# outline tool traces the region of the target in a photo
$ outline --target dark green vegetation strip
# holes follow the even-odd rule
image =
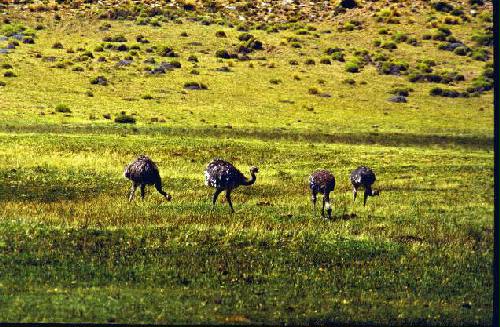
[[[267,140],[287,140],[297,142],[334,143],[345,144],[374,144],[388,146],[409,146],[424,147],[429,146],[452,147],[461,147],[488,150],[493,150],[493,137],[474,135],[437,135],[406,133],[392,133],[388,132],[380,133],[374,132],[368,133],[364,132],[354,133],[334,133],[330,134],[319,132],[306,132],[290,131],[277,129],[273,130],[253,129],[227,129],[223,127],[217,128],[187,128],[165,127],[144,127],[136,128],[132,127],[93,125],[73,125],[69,126],[53,125],[21,126],[5,126],[0,126],[0,132],[21,133],[38,133],[43,134],[47,133],[64,134],[84,133],[93,134],[114,134],[118,133],[144,135],[171,136],[210,137]]]

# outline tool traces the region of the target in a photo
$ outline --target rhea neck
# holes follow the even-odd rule
[[[251,178],[249,179],[245,179],[243,183],[243,185],[249,186],[250,185],[254,184],[256,180],[256,176],[255,172],[251,171],[250,174],[251,172]]]

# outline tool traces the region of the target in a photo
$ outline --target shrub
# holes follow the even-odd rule
[[[452,16],[445,16],[443,19],[443,23],[446,24],[451,25],[455,25],[460,24],[460,19],[457,18]]]
[[[275,84],[276,85],[282,82],[280,79],[271,79],[270,82],[271,84]]]
[[[321,65],[322,64],[325,64],[330,65],[331,63],[331,62],[330,58],[326,57],[322,57],[320,60]]]
[[[5,71],[4,73],[4,77],[9,77],[7,78],[16,77],[16,74],[12,71],[8,70],[10,71]]]
[[[483,92],[491,90],[494,86],[494,78],[493,80],[494,73],[493,68],[486,68],[486,70],[479,76],[473,79],[470,87],[467,88],[467,92],[470,93],[483,93]]]
[[[492,46],[493,44],[493,33],[489,32],[483,33],[485,32],[477,32],[475,33],[474,33],[471,39],[478,45],[483,46]]]
[[[346,71],[351,73],[355,73],[359,72],[359,67],[358,63],[350,61],[352,62],[346,62],[345,69]]]
[[[207,89],[207,86],[205,84],[198,82],[185,82],[183,86],[185,89],[198,90],[203,90]]]
[[[127,42],[127,38],[122,35],[118,35],[111,37],[112,36],[107,36],[103,38],[103,41],[106,42]]]
[[[400,75],[402,71],[403,72],[405,72],[409,69],[409,64],[405,62],[401,61],[394,61],[392,62],[383,62],[382,64],[378,65],[378,70],[379,74],[388,75]]]
[[[157,51],[156,51],[159,56],[166,57],[176,57],[178,56],[172,48],[168,46],[161,46],[157,48]]]
[[[344,53],[340,52],[336,52],[332,54],[332,60],[340,61],[341,62],[345,62],[345,57]]]
[[[0,87],[6,86],[6,83],[4,81],[0,81]]]
[[[390,31],[388,31],[390,30],[386,28],[382,28],[378,30],[378,34],[381,35],[388,35]]]
[[[385,49],[394,50],[392,49],[397,49],[397,46],[395,42],[391,41],[387,41],[383,43],[379,46],[382,48]]]
[[[198,58],[196,58],[198,57],[194,55],[190,55],[187,60],[194,63],[199,62]]]
[[[222,38],[226,38],[227,36],[225,32],[220,30],[221,31],[217,31],[215,34],[216,37]]]
[[[173,60],[168,63],[172,66],[170,67],[177,68],[181,68],[182,66],[180,62],[176,60]]]
[[[111,119],[111,114],[107,113],[109,114],[103,114],[103,118],[105,119],[109,119],[107,120]]]
[[[52,46],[53,49],[63,49],[63,46],[61,42],[55,42]]]
[[[490,57],[488,53],[489,52],[484,49],[473,49],[471,53],[471,58],[475,60],[485,61],[489,59]]]
[[[115,117],[114,121],[115,123],[134,124],[136,123],[136,118],[123,112],[121,114]]]
[[[435,87],[430,90],[430,95],[433,96],[450,97],[454,98],[459,97],[466,97],[467,95],[462,92],[454,91],[456,90],[444,89],[439,87]]]
[[[231,57],[228,51],[224,49],[220,49],[216,51],[215,56],[219,58],[228,59],[232,58]]]
[[[405,96],[405,97],[409,96],[410,92],[414,91],[413,90],[412,88],[406,87],[397,87],[393,89],[388,93],[394,94],[398,96]]]
[[[446,2],[442,1],[437,1],[439,2],[435,2],[431,3],[431,7],[436,10],[442,12],[451,12],[454,8],[452,5]]]
[[[306,59],[305,62],[306,65],[315,65],[315,60],[310,58],[308,59]]]
[[[107,78],[101,75],[96,77],[95,77],[90,80],[90,83],[96,85],[100,85],[105,86],[109,83],[108,82]]]
[[[346,79],[345,78],[342,82],[342,83],[350,85],[355,85],[356,83],[356,81],[354,79],[350,78]]]
[[[337,6],[347,9],[351,9],[357,7],[357,3],[356,0],[340,0],[339,5]]]
[[[426,73],[431,73],[433,70],[431,66],[423,62],[419,62],[421,63],[417,63],[415,67],[417,70]]]
[[[320,93],[318,89],[314,87],[312,87],[308,89],[308,93],[312,95],[316,95]]]
[[[251,34],[247,33],[243,33],[239,35],[238,38],[241,41],[246,42],[252,39],[254,39],[254,36]]]
[[[57,106],[56,104],[55,110],[56,112],[65,113],[71,113],[71,111],[69,107],[65,104],[58,104]]]
[[[4,69],[12,69],[13,67],[11,64],[5,63],[0,66]]]
[[[402,42],[406,42],[407,41],[409,37],[407,33],[401,32],[396,32],[398,33],[394,34],[392,38],[394,42],[398,43]]]
[[[469,53],[470,49],[468,47],[462,46],[458,46],[460,47],[455,48],[453,52],[458,55],[463,56],[467,55]]]
[[[289,60],[289,64],[292,65],[298,65],[299,64],[297,60],[291,59],[293,60]]]
[[[418,41],[417,41],[416,37],[409,37],[406,42],[408,44],[413,46],[417,46],[418,45]]]

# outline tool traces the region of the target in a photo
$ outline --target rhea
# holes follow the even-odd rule
[[[249,179],[244,176],[241,172],[230,163],[221,159],[215,158],[207,166],[204,173],[205,175],[205,183],[207,186],[215,188],[215,192],[212,201],[213,205],[215,205],[217,198],[222,191],[225,191],[226,199],[231,210],[234,214],[234,211],[231,199],[231,192],[238,187],[242,185],[245,186],[249,186],[254,184],[256,180],[256,174],[259,171],[257,167],[253,166],[250,169],[251,178]]]
[[[372,169],[364,166],[361,166],[351,172],[350,178],[353,188],[353,193],[354,201],[356,200],[357,192],[360,187],[364,188],[364,207],[366,204],[367,198],[370,196],[377,196],[380,194],[380,190],[373,191],[372,186],[376,180],[376,176]]]
[[[332,211],[330,201],[330,193],[334,191],[335,187],[335,178],[333,174],[327,170],[323,169],[316,171],[310,175],[309,180],[309,185],[312,193],[311,198],[313,204],[313,208],[316,209],[317,193],[323,194],[323,202],[321,215],[325,218],[325,205],[326,207],[328,216],[331,220],[331,213]]]
[[[141,198],[144,199],[145,193],[145,189],[146,185],[154,185],[157,191],[164,196],[167,201],[171,201],[171,195],[162,190],[162,183],[158,168],[156,164],[148,157],[144,155],[141,155],[134,161],[128,165],[125,169],[124,176],[128,179],[132,181],[132,185],[129,197],[129,201],[132,201],[134,197],[136,189],[140,186]]]

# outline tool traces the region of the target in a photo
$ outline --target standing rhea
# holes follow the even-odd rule
[[[132,186],[129,197],[129,201],[133,200],[137,187],[140,186],[141,198],[144,199],[145,193],[145,185],[154,185],[157,191],[165,197],[169,201],[171,200],[171,196],[162,190],[162,184],[161,179],[158,168],[154,162],[147,156],[141,155],[133,162],[128,165],[125,169],[124,176],[128,179],[132,181]]]
[[[373,183],[376,181],[376,176],[372,169],[364,166],[361,166],[351,172],[350,179],[353,186],[353,192],[354,202],[356,199],[358,187],[364,187],[364,207],[366,204],[367,198],[370,196],[378,196],[380,193],[380,191],[373,191],[372,188]]]
[[[230,163],[220,159],[213,159],[207,166],[205,170],[205,185],[216,188],[212,201],[215,206],[218,195],[223,191],[225,191],[227,201],[232,212],[234,212],[231,199],[231,191],[241,185],[248,186],[254,184],[256,180],[256,173],[258,173],[258,168],[253,165],[250,169],[251,178],[247,179],[243,174]]]
[[[323,170],[318,170],[311,174],[309,180],[309,184],[312,194],[311,199],[312,199],[314,210],[316,206],[317,194],[319,193],[323,195],[322,218],[324,215],[325,205],[327,209],[328,216],[331,220],[331,213],[332,211],[330,203],[330,192],[333,192],[335,188],[335,178],[333,174],[327,170],[321,169]]]

